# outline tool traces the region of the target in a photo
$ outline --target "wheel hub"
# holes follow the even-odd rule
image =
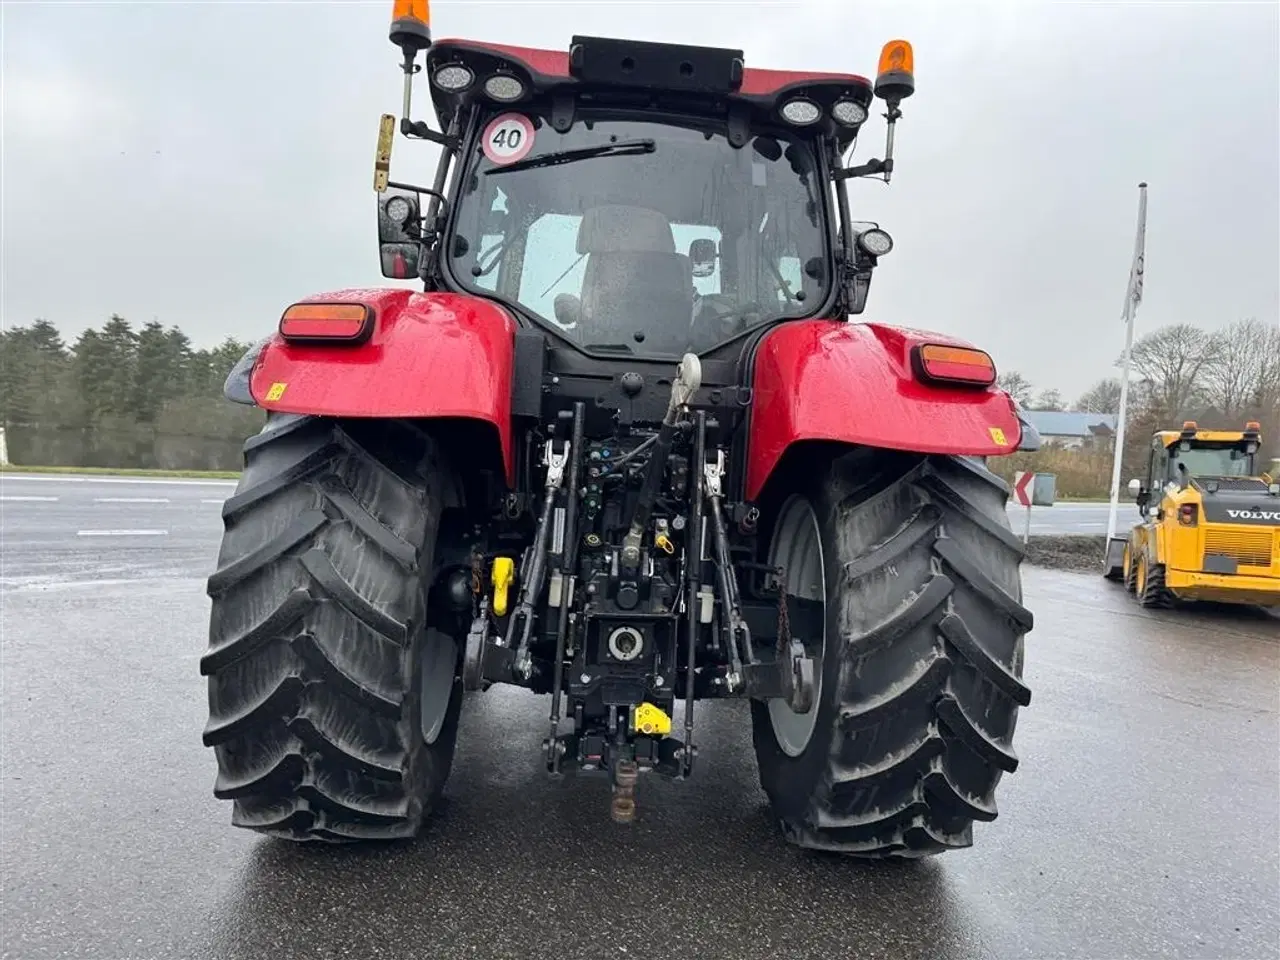
[[[777,522],[770,550],[770,564],[783,570],[778,587],[784,600],[789,597],[821,603],[825,625],[825,571],[817,519],[809,503],[804,498],[794,497],[785,505]],[[786,755],[794,757],[803,753],[814,733],[821,695],[825,636],[795,638],[804,645],[804,652],[813,658],[812,701],[804,712],[798,712],[784,699],[771,699],[768,704],[772,729],[778,745]]]
[[[438,630],[428,630],[425,640],[421,666],[421,682],[420,725],[424,742],[430,745],[435,743],[444,725],[452,695],[457,659],[457,646],[449,636]]]

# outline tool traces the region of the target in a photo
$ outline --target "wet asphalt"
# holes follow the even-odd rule
[[[58,545],[62,548],[84,546],[80,531],[126,530],[110,542],[120,544],[145,536],[146,549],[204,562],[202,550],[209,536],[208,517],[216,519],[220,503],[234,491],[235,481],[197,481],[115,477],[0,474],[0,511],[5,515],[6,539],[19,538],[31,546]],[[1106,503],[1061,501],[1050,507],[1031,507],[1031,531],[1032,535],[1105,535],[1109,508]],[[1011,503],[1008,512],[1013,529],[1021,535],[1026,527],[1027,509]],[[1118,523],[1122,529],[1138,519],[1134,504],[1122,500],[1118,508]]]
[[[199,742],[206,715],[204,684],[197,671],[209,615],[203,580],[216,554],[220,528],[216,503],[230,488],[5,480],[0,518],[0,958],[33,958],[544,958],[1057,958],[1173,957],[1250,960],[1280,956],[1280,621],[1257,610],[1225,608],[1149,613],[1100,577],[1025,568],[1025,592],[1038,624],[1028,639],[1025,676],[1034,693],[1014,740],[1022,765],[1000,785],[998,820],[975,826],[975,847],[912,865],[868,865],[797,851],[777,838],[758,785],[744,706],[712,704],[698,710],[700,767],[688,783],[641,782],[638,823],[624,828],[609,822],[606,784],[590,779],[550,782],[541,772],[539,749],[549,703],[518,691],[496,689],[467,702],[446,804],[420,841],[386,848],[302,848],[231,828],[229,805],[213,799],[214,757]]]

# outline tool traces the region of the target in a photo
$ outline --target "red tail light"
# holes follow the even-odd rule
[[[922,344],[913,349],[913,366],[918,377],[928,381],[965,384],[980,386],[990,386],[996,382],[995,364],[987,353],[977,349],[938,344]]]
[[[373,330],[374,313],[367,305],[355,303],[302,303],[292,305],[284,312],[279,325],[280,333],[286,340],[295,341],[358,343],[366,340]]]
[[[1178,521],[1180,525],[1187,526],[1196,526],[1198,519],[1198,508],[1196,504],[1184,504],[1179,507],[1178,516]]]

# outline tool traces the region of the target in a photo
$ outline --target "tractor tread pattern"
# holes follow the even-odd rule
[[[1031,690],[997,658],[985,649],[969,629],[964,620],[954,614],[946,614],[937,626],[946,640],[994,685],[1020,706],[1028,706],[1031,699]]]
[[[312,598],[305,588],[298,588],[291,591],[259,622],[211,647],[201,659],[200,670],[202,675],[209,676],[249,656],[300,619],[312,603]]]
[[[1022,639],[1035,623],[1022,601],[1017,572],[1025,551],[1005,518],[1009,487],[980,466],[960,458],[918,457],[900,460],[900,470],[870,496],[833,470],[814,509],[829,509],[837,524],[858,525],[861,516],[893,514],[885,500],[895,498],[906,524],[852,557],[837,556],[846,572],[827,604],[868,613],[885,606],[884,593],[903,577],[919,576],[887,618],[842,638],[839,697],[824,771],[802,814],[778,815],[784,836],[797,846],[867,858],[918,858],[972,845],[972,824],[996,819],[995,789],[1002,775],[1016,770],[1019,760],[1011,745],[1018,708],[1030,703],[1031,692],[1021,678]]]
[[[209,720],[202,739],[217,755],[216,797],[233,801],[232,824],[268,835],[327,843],[415,836],[450,768],[454,741],[448,736],[427,747],[417,728],[410,648],[425,616],[423,573],[432,563],[415,544],[433,545],[439,506],[430,478],[432,448],[427,438],[415,472],[376,454],[335,421],[303,417],[266,428],[245,445],[245,470],[240,489],[224,506],[225,533],[217,568],[207,583],[213,602],[209,647],[200,664],[209,685]]]

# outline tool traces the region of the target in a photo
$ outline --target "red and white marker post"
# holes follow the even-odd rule
[[[1026,508],[1026,517],[1023,540],[1025,544],[1029,540],[1032,512],[1032,491],[1031,487],[1035,478],[1035,473],[1026,471],[1019,471],[1014,474],[1013,492],[1017,502]]]

